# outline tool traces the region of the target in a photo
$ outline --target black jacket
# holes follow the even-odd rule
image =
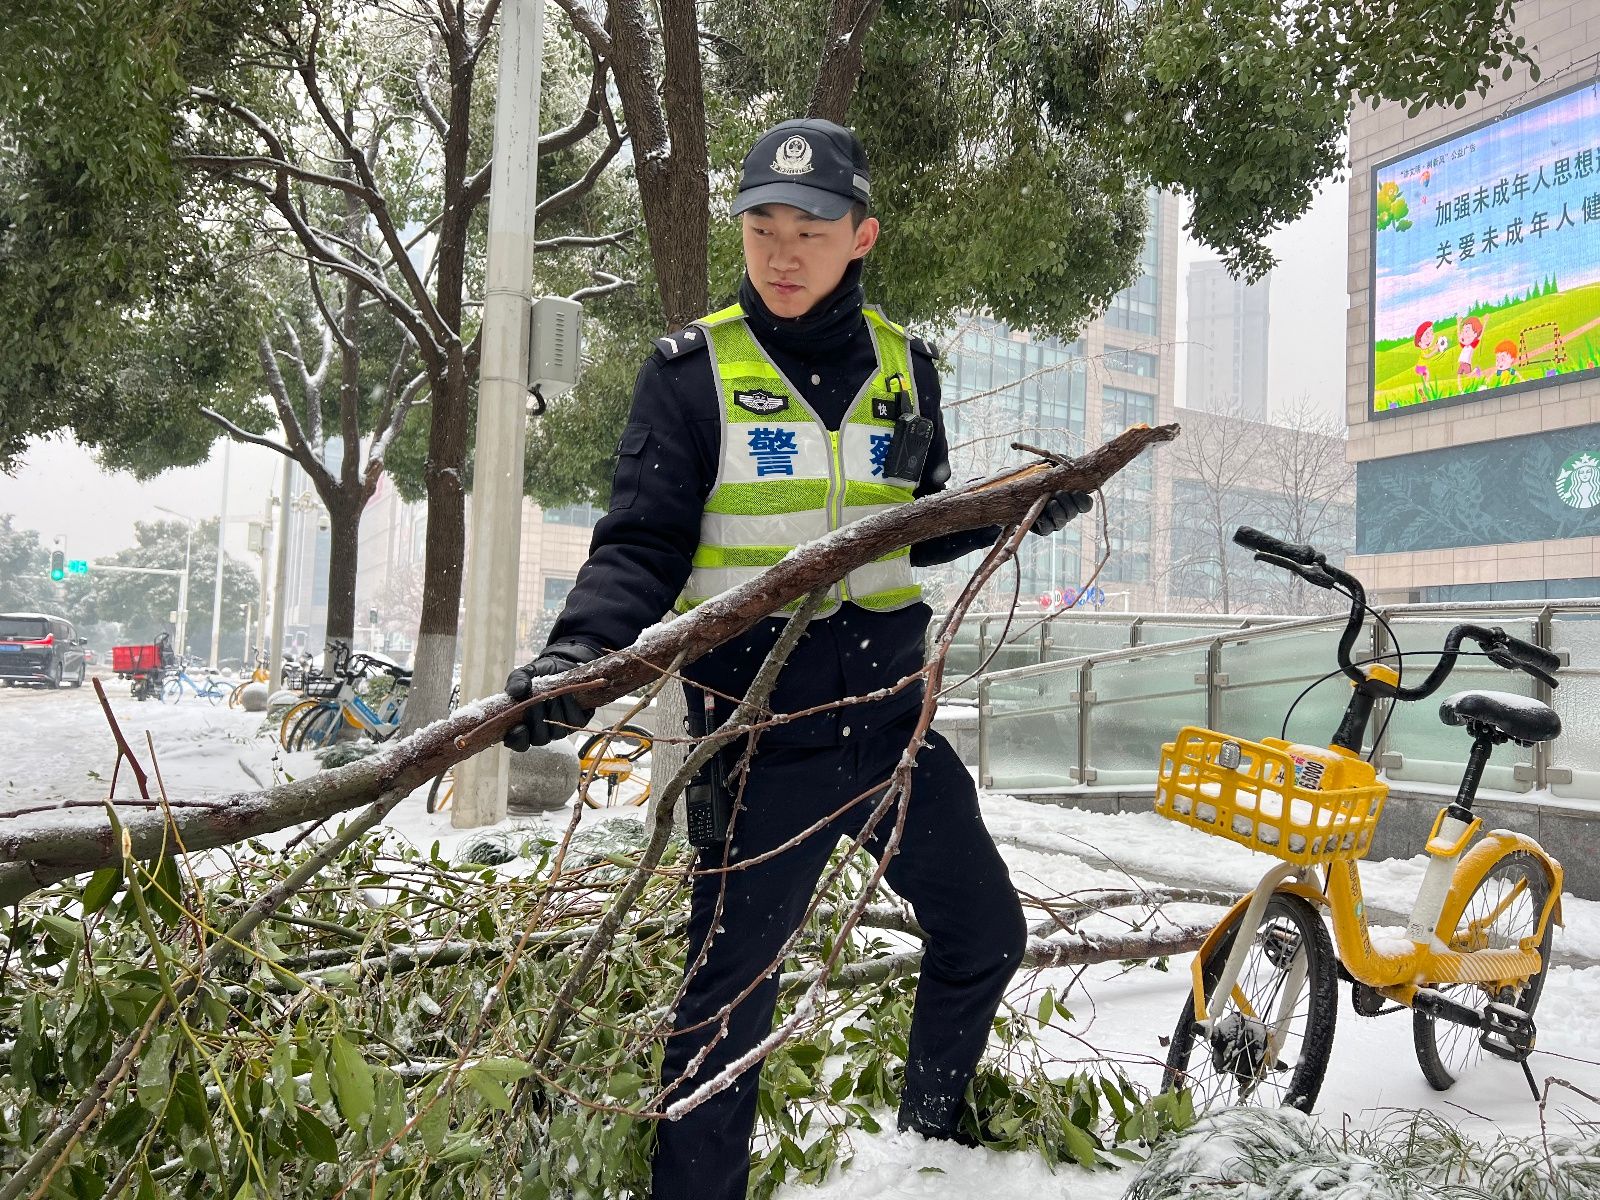
[[[714,484],[720,453],[720,398],[703,337],[692,340],[663,337],[638,374],[631,415],[619,442],[610,508],[595,528],[589,556],[550,635],[550,643],[579,642],[603,651],[624,647],[671,608],[687,580],[699,538],[703,506]],[[832,616],[812,621],[774,689],[769,705],[775,713],[796,712],[891,686],[921,667],[930,610],[924,603],[882,614],[846,602]],[[790,321],[770,315],[747,278],[739,298],[757,339],[831,429],[837,429],[876,361],[862,308],[859,267],[853,267],[835,292],[804,317]],[[764,744],[833,745],[885,725],[921,702],[920,684],[890,696],[777,726],[762,736]],[[687,677],[729,697],[742,697],[784,622],[767,620],[687,667]],[[921,412],[935,421],[936,433],[916,495],[941,491],[949,475],[947,445],[939,410],[940,386],[931,348],[914,339],[911,360]],[[946,562],[993,541],[998,530],[989,528],[933,539],[912,547],[912,564],[922,566]],[[732,701],[717,701],[718,721],[731,711]]]

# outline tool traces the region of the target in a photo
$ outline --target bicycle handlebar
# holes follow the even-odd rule
[[[1307,544],[1288,543],[1251,527],[1241,526],[1234,532],[1233,539],[1236,543],[1260,554],[1268,555],[1307,567],[1322,566],[1325,562],[1324,556],[1313,547]]]
[[[1291,544],[1249,527],[1238,528],[1233,541],[1255,552],[1256,559],[1289,571],[1316,586],[1324,588],[1342,587],[1352,600],[1350,617],[1338,647],[1338,660],[1343,673],[1359,684],[1366,683],[1366,673],[1353,663],[1352,652],[1368,611],[1363,585],[1354,576],[1327,563],[1324,555],[1309,544]],[[1554,676],[1561,663],[1557,654],[1512,636],[1499,627],[1489,628],[1465,623],[1453,627],[1446,636],[1439,660],[1423,682],[1410,688],[1395,686],[1393,693],[1397,699],[1413,702],[1435,693],[1455,666],[1463,639],[1476,642],[1494,664],[1509,670],[1521,670],[1552,687],[1559,686]]]

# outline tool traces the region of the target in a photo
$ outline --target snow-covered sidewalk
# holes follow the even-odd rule
[[[1176,880],[1240,892],[1253,884],[1270,861],[1237,846],[1141,813],[1107,816],[990,793],[984,797],[984,814],[1022,891],[1048,894]],[[1316,1115],[1328,1128],[1372,1127],[1401,1110],[1432,1110],[1474,1137],[1538,1134],[1541,1115],[1517,1066],[1490,1058],[1449,1093],[1432,1092],[1416,1066],[1408,1014],[1366,1020],[1354,1014],[1341,988],[1338,1037]],[[1036,1158],[925,1143],[914,1137],[889,1132],[857,1138],[854,1165],[818,1188],[785,1188],[783,1200],[866,1200],[870,1197],[986,1197],[990,1200],[1036,1200],[1043,1195],[1105,1200],[1122,1195],[1131,1173],[1051,1172]],[[1049,985],[1073,1016],[1067,1032],[1045,1031],[1061,1060],[1078,1068],[1113,1061],[1146,1087],[1158,1083],[1164,1047],[1187,993],[1189,958],[1173,958],[1167,971],[1106,965],[1081,973],[1058,969],[1019,984],[1019,991]],[[0,717],[0,814],[70,798],[99,799],[114,757],[99,706],[86,688],[81,694],[3,695]],[[194,797],[254,788],[272,780],[276,744],[257,735],[262,717],[194,703],[138,704],[113,694],[114,707],[131,743],[143,754],[145,731],[153,737],[165,785],[173,797]],[[1600,903],[1568,897],[1538,1018],[1541,1041],[1531,1063],[1536,1079],[1560,1078],[1596,1096],[1600,1090]],[[1393,913],[1408,910],[1424,866],[1421,857],[1362,864],[1363,883],[1370,904]],[[427,815],[421,790],[394,810],[392,829],[421,847],[439,841],[447,851],[471,832],[452,829],[448,815]],[[1556,1089],[1545,1117],[1553,1134],[1571,1132],[1571,1118],[1600,1119],[1596,1107],[1572,1092]],[[315,768],[308,754],[275,762],[292,776]],[[563,812],[523,820],[555,833],[571,815]],[[584,821],[629,814],[585,814]]]

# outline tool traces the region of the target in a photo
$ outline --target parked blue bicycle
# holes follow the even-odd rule
[[[199,667],[199,659],[181,658],[174,670],[169,673],[162,688],[161,697],[163,701],[175,703],[188,694],[207,700],[213,705],[227,698],[232,687],[224,684],[220,677],[209,672],[202,673],[198,679],[189,673],[190,667]]]

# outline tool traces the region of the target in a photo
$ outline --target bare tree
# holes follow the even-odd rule
[[[1346,457],[1346,430],[1342,421],[1330,414],[1315,409],[1302,397],[1270,432],[1271,460],[1278,485],[1264,497],[1260,523],[1264,529],[1290,542],[1314,545],[1333,561],[1340,562],[1353,550],[1354,533],[1353,510],[1355,467]],[[1268,606],[1286,612],[1343,611],[1339,599],[1285,572],[1271,572],[1268,577]]]
[[[255,244],[311,267],[314,289],[379,308],[405,332],[416,364],[399,369],[393,402],[428,403],[426,577],[418,637],[417,681],[408,715],[421,722],[444,711],[454,658],[465,546],[465,483],[471,395],[481,355],[476,300],[482,286],[481,207],[490,189],[490,123],[482,77],[493,69],[499,0],[446,4],[401,0],[374,7],[351,0],[308,0],[296,16],[257,31],[236,92],[197,87],[189,93],[195,120],[186,161],[256,201]],[[581,81],[571,121],[540,138],[541,160],[564,154],[558,187],[536,204],[542,222],[590,195],[623,143],[606,93],[612,67],[610,55],[572,56],[559,32],[551,34],[547,58]],[[546,239],[537,249],[577,254],[603,291],[628,283],[604,268],[604,252],[628,231],[600,230],[584,235]],[[350,462],[352,437],[346,437],[346,465],[337,487],[310,470],[320,492],[359,514],[366,471]],[[341,320],[318,303],[337,348],[343,390],[350,363]],[[286,353],[263,351],[263,368],[271,379],[270,359],[300,360],[300,385],[322,386],[291,342]],[[562,72],[546,67],[546,111],[560,112]],[[298,451],[292,431],[283,447],[306,466],[318,437],[307,430]]]
[[[393,359],[381,382],[369,390],[362,387],[363,358],[380,350],[379,340],[362,334],[362,290],[352,278],[332,281],[342,297],[336,310],[328,307],[314,267],[309,271],[309,289],[316,302],[316,321],[321,343],[314,362],[303,344],[295,318],[284,310],[278,313],[280,347],[264,333],[259,339],[258,352],[263,378],[283,434],[281,440],[250,433],[208,406],[200,410],[236,439],[264,446],[293,460],[304,471],[329,515],[330,543],[326,638],[349,642],[353,637],[360,518],[384,471],[388,450],[427,383],[426,373],[415,369],[414,345],[403,337],[389,340]],[[339,441],[338,462],[329,462],[331,439]],[[293,385],[287,382],[279,361],[291,365]],[[351,244],[359,244],[360,229],[349,229]],[[337,393],[331,414],[327,392]]]
[[[1171,557],[1162,569],[1173,606],[1226,613],[1241,611],[1310,612],[1337,610],[1339,602],[1283,573],[1260,568],[1249,553],[1233,543],[1232,534],[1241,525],[1253,525],[1291,541],[1315,543],[1332,558],[1348,553],[1352,523],[1353,471],[1345,461],[1342,431],[1334,420],[1316,414],[1302,400],[1281,423],[1264,423],[1244,417],[1236,406],[1220,413],[1179,409],[1184,436],[1163,459],[1173,478],[1171,511],[1164,516],[1170,533]]]

